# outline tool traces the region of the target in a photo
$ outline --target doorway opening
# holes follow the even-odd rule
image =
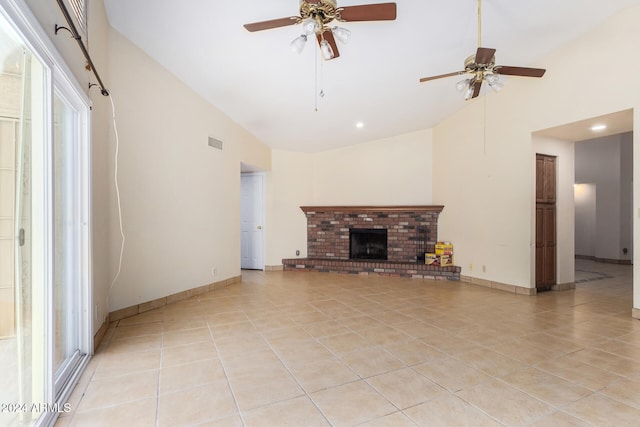
[[[576,161],[575,184],[576,245],[575,250],[576,258],[616,264],[633,264],[633,137],[632,131],[577,142],[575,148]]]
[[[535,132],[533,140],[537,151],[543,145],[550,154],[560,153],[558,172],[559,191],[564,191],[564,195],[558,194],[558,279],[563,275],[569,277],[567,266],[571,265],[571,287],[584,286],[588,281],[590,286],[598,285],[607,286],[606,277],[611,266],[628,271],[620,276],[624,278],[632,306],[638,307],[640,287],[633,273],[634,242],[634,193],[633,170],[639,166],[634,164],[633,130],[634,110],[625,110]],[[632,311],[634,316],[640,314],[637,308]]]

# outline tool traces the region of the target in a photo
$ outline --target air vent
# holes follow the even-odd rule
[[[208,140],[208,145],[214,148],[221,150],[223,150],[223,142],[220,140],[216,139],[212,137],[209,137]]]

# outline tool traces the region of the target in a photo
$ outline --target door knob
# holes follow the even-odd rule
[[[258,228],[256,229],[261,230],[262,228],[262,226],[260,225],[256,227]]]

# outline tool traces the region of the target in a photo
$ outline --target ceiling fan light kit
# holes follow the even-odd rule
[[[305,46],[307,41],[307,36],[306,34],[302,34],[291,42],[290,46],[292,51],[295,53],[301,53]]]
[[[308,35],[313,34],[315,33],[318,27],[318,26],[315,20],[311,18],[310,18],[303,21],[302,26],[303,32]]]
[[[334,35],[341,43],[346,44],[350,41],[351,35],[351,31],[347,29],[342,27],[335,26],[332,28],[332,32]]]
[[[320,43],[320,48],[322,55],[325,60],[327,60],[331,59],[335,57],[335,53],[331,46],[327,41],[327,40],[323,38]]]

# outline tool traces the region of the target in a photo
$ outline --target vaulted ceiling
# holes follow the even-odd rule
[[[323,62],[315,43],[308,43],[301,54],[292,53],[289,43],[303,32],[297,25],[250,33],[242,24],[298,15],[299,0],[104,0],[111,25],[203,97],[271,147],[309,152],[314,152],[384,138],[433,126],[469,102],[478,100],[465,101],[454,86],[463,76],[419,83],[421,77],[462,70],[465,58],[475,52],[478,43],[477,0],[397,0],[397,19],[393,21],[338,23],[351,31],[351,42],[339,45],[341,57]],[[595,27],[611,15],[640,4],[640,0],[538,0],[534,1],[482,0],[482,46],[497,49],[496,64],[549,68],[539,61],[548,53]],[[338,7],[387,2],[383,0],[338,0]],[[507,77],[503,91],[510,90],[509,81],[518,77]]]

